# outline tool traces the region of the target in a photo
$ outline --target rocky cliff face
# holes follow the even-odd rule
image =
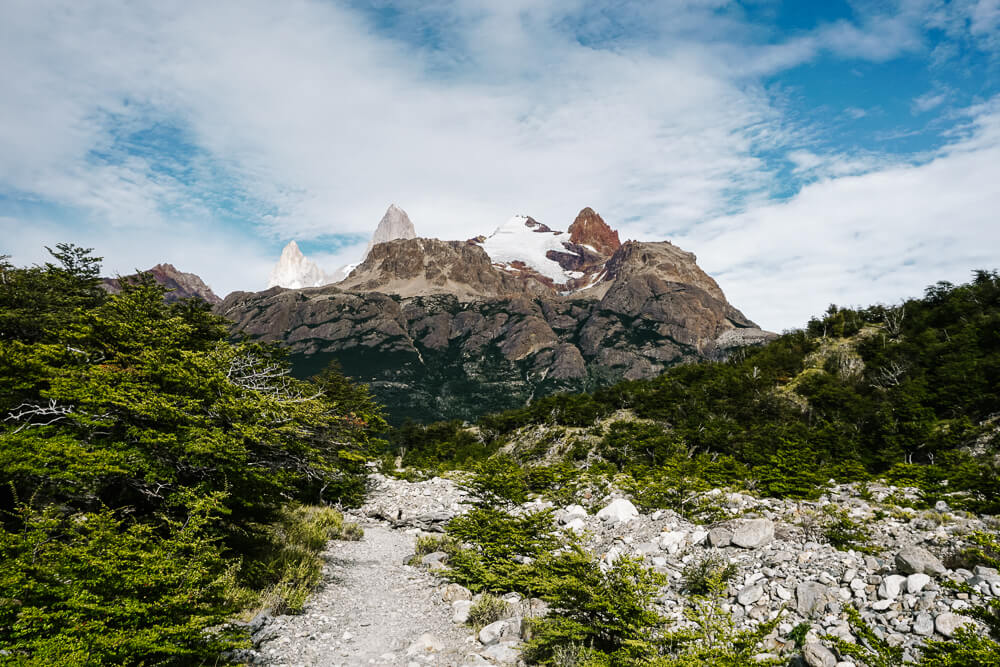
[[[328,280],[318,265],[304,256],[294,239],[285,246],[277,263],[271,272],[268,283],[268,287],[282,287],[296,289],[306,287],[313,287],[326,284]]]
[[[172,264],[160,263],[145,272],[152,275],[155,281],[169,290],[164,297],[168,303],[191,297],[198,297],[213,305],[221,305],[222,301],[200,277],[195,274],[178,271]],[[136,274],[120,278],[103,278],[101,287],[113,295],[121,292],[121,280],[129,280],[136,279]]]
[[[623,379],[649,378],[678,363],[725,356],[734,347],[763,342],[771,337],[727,302],[717,284],[695,264],[695,256],[668,243],[625,243],[601,260],[618,239],[594,224],[601,219],[593,214],[573,242],[565,233],[565,243],[591,252],[589,286],[576,291],[498,263],[487,244],[408,238],[375,245],[366,260],[343,282],[318,288],[230,294],[217,311],[234,321],[239,332],[289,347],[296,374],[307,377],[337,359],[347,374],[370,384],[377,397],[387,406],[394,421],[474,417],[481,413],[519,406],[537,396],[555,392],[589,390]],[[544,245],[561,235],[526,217],[516,224],[542,236]]]
[[[399,239],[416,239],[416,232],[413,224],[404,210],[392,203],[387,210],[376,229],[369,243],[365,255],[365,259],[375,245]]]

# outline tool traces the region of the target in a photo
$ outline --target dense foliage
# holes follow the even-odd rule
[[[879,474],[897,483],[922,487],[928,502],[959,490],[966,495],[948,501],[973,511],[1000,512],[1000,485],[995,464],[974,452],[996,451],[1000,436],[1000,274],[980,270],[970,283],[957,286],[942,282],[927,289],[923,298],[911,299],[898,306],[843,309],[832,305],[824,316],[761,347],[746,349],[726,362],[679,365],[656,379],[624,382],[591,394],[548,396],[520,409],[481,417],[474,432],[450,425],[411,426],[391,440],[405,444],[408,462],[440,465],[448,453],[461,451],[465,465],[474,458],[474,439],[480,443],[479,456],[486,456],[523,430],[539,426],[596,428],[600,440],[593,453],[634,479],[639,503],[650,506],[670,500],[675,505],[685,493],[726,484],[744,484],[768,496],[803,498],[817,497],[825,480],[860,481]],[[572,455],[583,465],[588,456],[588,448],[577,448]],[[618,410],[628,410],[629,420],[607,422]]]
[[[203,630],[228,618],[246,598],[245,592],[282,584],[285,570],[274,557],[276,525],[288,525],[288,503],[358,502],[364,490],[364,464],[371,428],[383,422],[366,390],[352,386],[333,368],[312,383],[291,380],[280,352],[266,346],[229,342],[227,324],[198,299],[166,305],[163,289],[147,277],[124,283],[121,295],[107,296],[98,286],[99,260],[80,248],[62,244],[53,252],[54,263],[19,269],[0,259],[0,591],[0,642],[6,660],[34,664],[161,664],[217,661],[220,649],[234,642],[226,633]],[[312,515],[290,522],[314,526],[326,539],[336,528]]]

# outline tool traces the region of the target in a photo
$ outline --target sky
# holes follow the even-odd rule
[[[531,215],[554,229],[566,229],[582,207],[591,206],[627,239],[671,242],[695,253],[735,306],[764,328],[779,331],[802,326],[829,305],[897,304],[941,280],[964,283],[975,269],[1000,269],[1000,0],[742,0],[371,0],[255,0],[91,2],[84,0],[0,0],[0,251],[22,266],[46,260],[45,246],[67,241],[96,249],[109,276],[168,262],[201,276],[218,293],[262,289],[283,245],[293,239],[327,271],[357,259],[389,203],[405,208],[421,236],[460,240],[489,233],[513,214]]]

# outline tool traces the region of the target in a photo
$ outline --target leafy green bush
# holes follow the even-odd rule
[[[877,549],[869,544],[871,537],[869,532],[864,525],[854,521],[848,516],[847,511],[831,504],[824,506],[823,511],[826,518],[823,523],[822,533],[825,539],[836,548],[840,550],[847,550],[851,549],[864,553],[874,553]]]
[[[0,644],[14,663],[45,665],[108,665],[216,662],[221,651],[241,645],[241,637],[229,631],[206,632],[204,628],[222,623],[230,612],[226,599],[227,572],[233,565],[224,558],[217,538],[211,537],[211,523],[216,522],[221,505],[218,495],[187,502],[185,521],[164,520],[157,525],[140,523],[109,510],[68,514],[52,507],[38,512],[22,505],[10,521],[17,525],[0,532]]]
[[[610,664],[641,664],[659,655],[658,635],[665,621],[655,610],[655,599],[667,581],[666,577],[645,568],[640,560],[622,556],[604,570],[595,558],[576,546],[557,555],[546,558],[539,564],[544,576],[539,582],[542,597],[551,604],[548,616],[532,621],[532,637],[525,645],[524,653],[528,659],[546,665],[554,664],[557,657],[564,661],[567,649],[584,645],[590,650],[589,662],[600,665],[602,657]]]
[[[475,591],[515,591],[528,592],[532,579],[532,561],[558,546],[559,542],[554,532],[552,510],[522,512],[519,506],[528,496],[526,471],[508,456],[496,456],[479,464],[475,474],[463,485],[473,498],[473,506],[467,513],[453,518],[446,526],[446,534],[455,541],[469,546],[454,553],[449,560],[448,576]]]
[[[736,565],[718,552],[709,552],[700,557],[696,557],[686,564],[682,571],[682,579],[684,590],[690,593],[699,595],[720,593],[725,586],[737,573],[738,569]]]

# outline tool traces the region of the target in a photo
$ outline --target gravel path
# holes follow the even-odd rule
[[[414,536],[373,522],[363,523],[365,537],[357,542],[331,542],[326,553],[328,560],[322,586],[313,594],[302,615],[275,617],[267,632],[272,638],[264,642],[258,649],[266,664],[278,666],[425,665],[457,666],[465,664],[476,647],[469,627],[451,623],[451,604],[442,601],[439,581],[427,572],[401,564],[413,551]],[[428,632],[440,643],[437,651],[421,650],[413,644]]]

